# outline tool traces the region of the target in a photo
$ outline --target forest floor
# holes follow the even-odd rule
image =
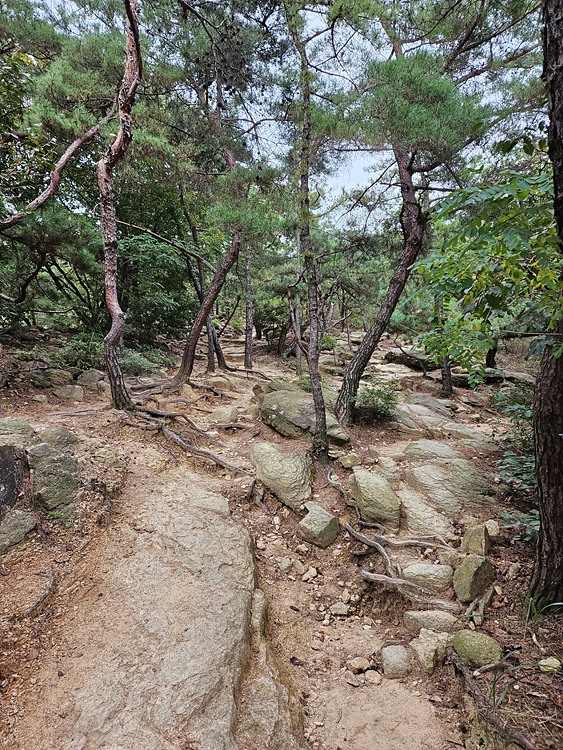
[[[230,473],[184,454],[173,457],[163,439],[120,423],[119,416],[99,394],[86,391],[83,403],[66,405],[49,392],[16,381],[0,398],[3,415],[26,418],[36,429],[61,425],[78,434],[101,438],[119,449],[128,458],[129,478],[106,526],[95,523],[101,509],[93,507],[79,519],[43,518],[44,535],[35,534],[6,552],[0,561],[0,613],[4,629],[1,647],[0,746],[14,750],[57,747],[57,737],[65,733],[66,704],[81,684],[84,675],[76,666],[79,644],[107,640],[107,622],[119,619],[120,595],[104,578],[118,551],[132,550],[141,538],[151,536],[150,524],[139,515],[139,503],[168,483],[180,486],[197,474],[205,487],[228,498],[232,518],[248,530],[254,541],[259,586],[268,597],[271,642],[291,675],[305,712],[305,736],[312,750],[439,750],[471,746],[471,721],[463,680],[448,660],[429,677],[416,664],[407,679],[371,684],[362,677],[352,681],[345,662],[360,655],[380,667],[381,648],[389,644],[407,644],[414,635],[404,628],[402,614],[413,606],[398,594],[361,580],[359,568],[371,563],[351,553],[357,547],[343,530],[334,544],[324,550],[304,543],[293,535],[299,517],[267,491],[258,504],[249,498],[250,477]],[[549,655],[563,661],[563,630],[561,618],[524,610],[522,603],[533,559],[533,548],[511,528],[504,544],[493,547],[491,558],[498,570],[495,596],[482,631],[494,636],[507,653],[516,653],[501,669],[516,667],[500,680],[498,671],[479,676],[483,694],[503,693],[498,714],[523,730],[539,750],[563,748],[563,679],[529,667]],[[309,445],[297,440],[289,441],[258,421],[251,430],[223,430],[209,449],[227,461],[252,472],[248,449],[256,441],[276,442],[285,452],[304,453]],[[221,395],[207,394],[189,415],[206,427],[207,414],[220,405],[237,406],[239,414],[254,419],[255,401],[251,386],[260,381],[250,377],[247,385]],[[396,455],[408,444],[381,424],[353,427],[349,450],[366,457],[369,445],[376,445],[381,456]],[[490,432],[498,421],[488,388],[481,386],[474,392],[456,388],[454,398],[464,407],[463,419]],[[317,471],[312,498],[343,521],[354,519],[341,494],[327,482],[325,472]],[[41,618],[13,619],[45,590],[47,571],[54,569],[59,588]],[[528,510],[527,499],[499,493],[493,505],[479,519],[498,518],[503,511]],[[286,364],[273,357],[256,365],[269,377],[293,377]],[[495,473],[499,454],[464,452],[485,470]],[[345,589],[350,602],[349,616],[326,619],[329,606],[341,600]],[[519,351],[500,353],[498,366],[523,370]],[[436,382],[418,376],[409,383],[415,391],[436,394]],[[345,483],[348,472],[333,461],[333,472]],[[37,393],[46,393],[49,401],[42,406],[31,399]],[[308,581],[296,570],[316,570]],[[204,380],[203,361],[195,377]],[[283,559],[293,562],[286,571]],[[2,356],[11,357],[6,346]]]

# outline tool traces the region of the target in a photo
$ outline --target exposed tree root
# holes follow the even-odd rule
[[[438,538],[442,541],[440,537],[427,537],[415,539],[392,540],[380,535],[375,535],[375,539],[355,530],[350,523],[346,523],[345,528],[352,537],[369,547],[376,549],[382,557],[387,575],[374,573],[370,568],[360,570],[360,575],[366,580],[387,585],[395,586],[400,593],[406,598],[419,604],[435,606],[457,612],[461,609],[457,603],[444,600],[428,599],[418,596],[415,591],[421,594],[433,596],[433,592],[402,578],[400,566],[392,562],[384,546],[399,547],[416,546],[427,547],[430,539],[434,540]],[[445,543],[438,546],[449,547]]]
[[[448,658],[463,675],[468,689],[474,697],[478,711],[482,716],[486,722],[494,727],[503,740],[515,743],[526,750],[537,750],[536,746],[511,724],[503,722],[496,713],[484,696],[470,669],[464,664],[459,656],[451,646],[447,651]]]
[[[149,409],[143,406],[135,406],[133,410],[122,411],[120,424],[129,426],[139,429],[151,431],[161,431],[169,446],[176,445],[185,451],[200,458],[211,462],[235,473],[239,473],[250,476],[249,472],[235,465],[228,463],[214,453],[202,449],[188,442],[181,436],[187,432],[195,439],[198,435],[208,437],[206,431],[198,427],[183,412],[166,412],[154,409]],[[183,420],[189,425],[189,430],[174,430],[166,425],[165,420],[179,420]]]

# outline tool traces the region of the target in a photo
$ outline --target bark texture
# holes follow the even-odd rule
[[[426,218],[417,201],[413,180],[412,161],[407,153],[394,148],[394,154],[399,173],[403,206],[406,221],[405,241],[402,256],[391,279],[387,292],[376,316],[345,371],[342,384],[336,404],[336,412],[339,419],[343,424],[348,424],[351,419],[354,400],[358,390],[360,379],[379,341],[387,326],[399,300],[410,274],[410,268],[415,261],[422,247],[426,222]]]
[[[551,346],[543,352],[537,379],[534,403],[534,420],[536,467],[540,529],[534,569],[530,585],[530,595],[538,602],[545,604],[563,601],[563,486],[561,469],[563,452],[563,357],[555,358]],[[548,134],[549,154],[553,167],[555,195],[554,205],[560,243],[563,242],[563,0],[542,0],[545,27],[543,32],[544,64],[543,77],[546,85],[550,122]],[[556,333],[563,334],[563,320],[556,325]]]
[[[253,333],[253,289],[251,267],[252,252],[250,244],[248,244],[246,253],[245,264],[246,288],[245,334],[245,348],[244,365],[245,369],[252,369],[253,359],[252,347]]]
[[[117,354],[117,348],[124,332],[126,317],[120,306],[117,291],[117,254],[118,250],[117,227],[114,196],[112,184],[112,171],[116,165],[124,156],[132,137],[132,123],[131,112],[142,71],[141,56],[138,40],[137,13],[137,0],[125,0],[127,14],[126,33],[125,70],[118,94],[119,120],[120,126],[118,134],[109,149],[95,165],[100,197],[100,213],[104,242],[105,264],[105,287],[106,303],[112,319],[111,329],[104,339],[104,353],[111,389],[113,405],[119,409],[133,408],[133,403],[125,385]]]
[[[175,385],[183,384],[189,379],[193,370],[197,342],[202,329],[223,286],[228,272],[237,260],[242,245],[241,230],[237,229],[234,233],[230,249],[217,271],[212,281],[206,296],[196,316],[187,339],[180,369],[174,380]]]

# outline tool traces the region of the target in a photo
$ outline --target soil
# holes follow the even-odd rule
[[[324,550],[304,543],[293,535],[299,517],[266,491],[263,497],[249,496],[249,479],[174,450],[160,436],[120,424],[120,418],[100,395],[85,391],[84,403],[65,405],[50,392],[13,380],[0,400],[3,416],[24,417],[35,427],[63,426],[76,433],[106,440],[128,457],[130,474],[123,493],[108,510],[100,500],[77,510],[71,519],[41,517],[40,531],[5,553],[0,563],[0,746],[14,750],[56,747],[65,730],[66,704],[83,679],[80,660],[85,639],[103,646],[112,617],[118,626],[123,593],[106,586],[104,575],[119,554],[126,555],[140,540],[150,537],[151,530],[138,516],[139,497],[160,491],[163,482],[179,484],[195,471],[207,488],[228,496],[232,517],[250,531],[255,541],[259,583],[269,599],[270,638],[299,692],[305,715],[305,736],[314,750],[439,750],[464,745],[472,730],[463,680],[448,660],[429,677],[416,667],[407,679],[374,685],[358,674],[358,685],[350,685],[346,661],[357,656],[367,657],[375,669],[380,668],[381,649],[387,644],[407,644],[414,636],[403,627],[402,614],[413,606],[393,591],[373,587],[358,576],[360,567],[379,564],[375,550],[368,556],[343,530],[334,544]],[[499,714],[522,729],[539,750],[563,747],[563,681],[560,675],[546,675],[529,666],[550,655],[563,660],[563,630],[561,618],[523,609],[522,602],[532,563],[532,545],[514,538],[516,529],[503,545],[494,547],[491,556],[499,574],[491,611],[481,630],[495,637],[509,655],[500,673],[486,672],[478,677],[483,694],[501,696]],[[236,405],[249,429],[225,429],[208,448],[225,460],[251,472],[247,451],[254,442],[265,440],[283,445],[284,450],[302,454],[310,446],[300,441],[289,441],[252,417],[253,393],[249,388],[221,396],[206,394],[189,416],[205,427],[208,412],[221,404]],[[369,445],[376,445],[382,454],[396,453],[408,443],[390,435],[383,424],[351,429],[351,450],[367,458]],[[326,471],[317,470],[313,498],[344,521],[355,518],[340,494],[326,479]],[[323,625],[326,609],[341,599],[345,590],[350,598],[350,614]],[[477,389],[478,413],[483,421],[494,418],[487,388]],[[512,506],[513,495],[505,493],[483,518],[489,518]],[[466,455],[488,470],[495,470],[496,455]],[[257,364],[269,376],[283,375],[283,363]],[[296,572],[296,562],[318,572],[309,582]],[[413,383],[416,390],[436,393],[434,384],[419,378]],[[279,558],[291,558],[294,567],[282,574]],[[30,400],[37,393],[48,394],[45,407]],[[332,471],[344,479],[348,473],[332,461]],[[47,591],[48,595],[28,618],[25,614]],[[510,577],[510,565],[520,564],[518,575]],[[467,397],[473,392],[456,390],[454,398]],[[515,370],[520,361],[508,363]]]

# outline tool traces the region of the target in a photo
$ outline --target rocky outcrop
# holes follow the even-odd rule
[[[424,350],[412,349],[392,349],[385,353],[384,360],[391,363],[401,364],[416,370],[429,371],[435,370],[439,368],[439,364],[436,363],[435,359],[425,354]]]

